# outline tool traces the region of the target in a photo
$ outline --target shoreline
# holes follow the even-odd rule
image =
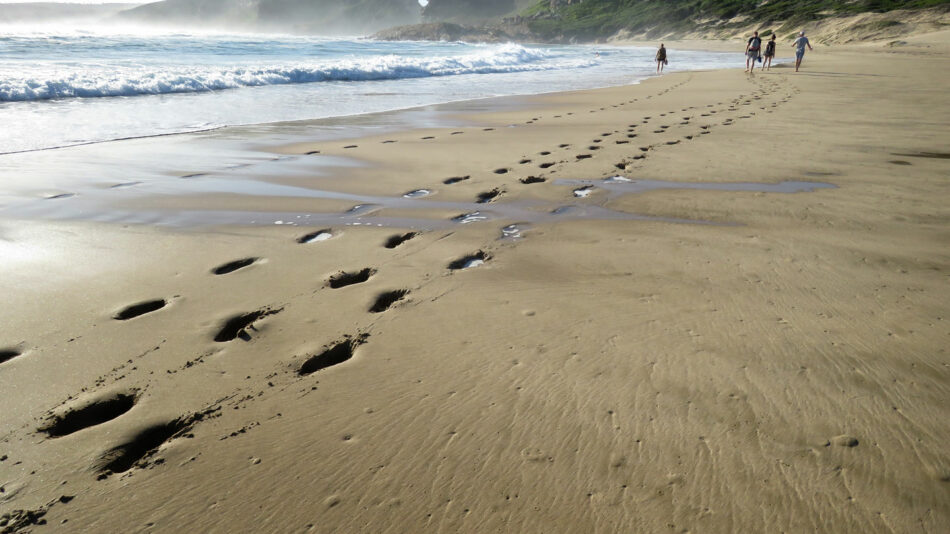
[[[401,199],[322,225],[165,227],[107,222],[0,219],[0,276],[9,290],[0,317],[0,387],[7,416],[0,424],[0,513],[34,509],[51,525],[70,531],[234,531],[256,523],[274,531],[619,531],[912,530],[937,533],[950,519],[945,497],[950,470],[946,305],[948,272],[946,184],[950,111],[942,92],[950,47],[811,53],[798,76],[786,67],[750,77],[730,70],[674,73],[633,85],[530,97],[533,106],[479,112],[477,122],[283,145],[274,155],[295,157],[193,177],[209,184],[201,196],[167,189],[110,203],[115,210],[346,214],[362,198]],[[336,199],[216,192],[216,180],[330,192]],[[784,191],[760,185],[788,181],[834,184],[835,188]],[[80,429],[56,438],[40,430],[72,416]],[[436,220],[432,229],[375,225],[382,220]],[[465,224],[452,219],[478,209],[489,218]],[[74,416],[93,404],[106,420]],[[54,200],[63,211],[84,195]],[[341,157],[359,165],[320,166]]]

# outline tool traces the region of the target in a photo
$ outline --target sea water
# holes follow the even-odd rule
[[[634,83],[654,74],[654,49],[592,45],[475,44],[459,42],[401,42],[279,35],[249,35],[31,29],[0,27],[0,154],[38,150],[122,139],[206,130],[229,126],[345,116],[479,98],[593,88]],[[720,68],[737,65],[737,55],[705,52],[671,51],[669,71]]]

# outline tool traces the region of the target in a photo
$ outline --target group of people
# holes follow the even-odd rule
[[[773,33],[765,48],[764,53],[762,51],[762,41],[757,30],[747,42],[746,51],[746,72],[753,73],[757,60],[762,62],[761,68],[770,70],[771,62],[775,55],[776,47],[776,35]],[[812,50],[810,43],[804,31],[800,31],[798,36],[792,44],[796,50],[796,54],[795,71],[798,72],[805,53],[805,48]]]
[[[769,69],[776,52],[776,36],[774,32],[762,52],[762,40],[759,36],[759,32],[755,31],[753,36],[748,40],[745,52],[746,58],[746,72],[753,74],[757,60],[762,62],[761,70]],[[798,36],[792,44],[796,49],[795,71],[798,72],[805,53],[805,48],[813,50],[804,31],[800,31]],[[666,47],[661,43],[655,57],[657,64],[657,74],[661,74],[668,63]]]

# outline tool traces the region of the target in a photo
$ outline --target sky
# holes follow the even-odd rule
[[[0,4],[13,3],[30,3],[45,2],[64,3],[87,4],[119,3],[147,3],[157,1],[155,0],[0,0]]]

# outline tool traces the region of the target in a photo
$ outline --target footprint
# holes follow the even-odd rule
[[[407,290],[394,290],[379,294],[373,306],[368,311],[372,313],[380,313],[386,311],[396,303],[404,298],[410,292]]]
[[[206,414],[196,414],[189,416],[150,426],[142,430],[129,441],[108,451],[101,457],[98,468],[100,472],[100,479],[108,477],[110,474],[121,473],[128,471],[155,453],[161,445],[175,438],[185,435]]]
[[[317,371],[342,363],[351,359],[354,355],[356,347],[364,343],[368,335],[363,334],[355,338],[347,338],[335,344],[321,353],[306,360],[302,366],[298,369],[297,374],[301,376],[309,375]]]
[[[230,318],[224,323],[218,333],[214,338],[215,342],[228,342],[240,338],[245,341],[250,341],[250,335],[245,331],[249,328],[253,329],[253,324],[257,321],[267,316],[279,313],[283,309],[277,309],[273,310],[266,308],[252,312],[237,315]]]
[[[617,140],[616,139],[615,144],[619,145],[623,144],[627,144],[631,141],[627,140]]]
[[[566,148],[571,146],[572,145],[568,144],[564,143],[566,144],[559,144],[558,147],[561,148]]]
[[[465,180],[467,180],[471,177],[468,175],[464,176],[461,176],[449,178],[444,180],[443,184],[447,185],[451,185]]]
[[[546,169],[551,167],[555,165],[557,163],[553,162],[546,162],[541,164],[538,166],[542,169]]]
[[[51,195],[44,198],[47,200],[52,200],[70,198],[76,196],[76,194],[74,193],[63,193],[59,194]]]
[[[321,241],[325,241],[330,239],[334,236],[330,229],[324,229],[318,231],[307,234],[297,239],[297,243],[303,244],[307,244]]]
[[[405,242],[417,236],[417,232],[409,232],[404,234],[399,235],[395,235],[388,238],[384,246],[389,249],[393,249],[399,246]]]
[[[666,144],[669,145],[675,145],[680,143],[680,140],[674,140],[672,141],[667,141]]]
[[[540,154],[538,155],[546,156],[551,154],[551,152],[549,151],[543,151],[538,153]]]
[[[477,197],[477,203],[485,204],[491,202],[504,192],[499,188],[495,188],[490,191],[480,193]]]
[[[577,161],[578,160],[588,159],[594,157],[590,154],[578,154],[576,157]]]
[[[529,176],[518,180],[523,184],[529,184],[542,183],[546,181],[546,178],[534,176]]]
[[[426,136],[421,138],[423,140],[430,140],[436,138],[433,136]]]
[[[473,268],[482,265],[490,259],[491,257],[483,251],[479,251],[477,252],[455,260],[448,264],[448,268],[451,270],[463,270]]]
[[[631,134],[633,133],[625,135],[629,139],[631,139],[636,138],[638,134]]]
[[[592,145],[587,148],[590,150],[598,150],[602,148],[601,146],[593,145]]]
[[[358,145],[348,145],[343,147],[345,149],[349,149],[358,148]]]
[[[385,144],[390,144],[395,143],[398,141],[394,140],[385,140],[380,143]]]
[[[138,392],[133,390],[128,392],[116,393],[110,396],[98,399],[81,407],[70,410],[60,415],[52,416],[47,423],[37,430],[54,438],[68,435],[78,431],[110,421],[126,413],[134,407],[138,399]]]
[[[505,174],[509,172],[509,169],[505,168],[500,168],[493,171],[496,174]]]
[[[12,359],[22,355],[22,352],[16,349],[10,348],[0,349],[0,364],[12,360]]]
[[[406,193],[402,195],[405,198],[419,198],[424,197],[430,195],[433,191],[426,189],[418,189]]]
[[[452,131],[450,135],[459,135],[465,133],[462,131],[454,131],[453,133]]]
[[[519,161],[519,164],[527,164],[532,162],[532,160],[530,159],[523,159]]]
[[[141,184],[143,182],[137,181],[132,181],[130,182],[126,182],[120,183],[110,186],[110,189],[119,189],[123,188],[130,187]]]
[[[113,318],[117,320],[128,320],[149,313],[156,311],[166,306],[167,302],[165,299],[155,299],[131,305],[116,313]]]
[[[306,155],[314,155],[322,153],[318,150],[312,150],[314,151],[309,151],[304,154]],[[182,178],[186,178],[191,176],[186,176]]]
[[[192,173],[194,174],[190,174],[179,177],[183,179],[188,179],[200,177],[206,175],[206,173]],[[310,152],[306,153],[309,155],[310,154],[319,153],[319,151],[314,151],[316,152]]]
[[[214,268],[211,272],[216,275],[221,275],[228,274],[251,265],[260,259],[255,257],[251,257],[233,261]]]
[[[376,270],[371,268],[366,268],[354,273],[350,273],[342,271],[330,277],[328,281],[328,286],[333,289],[337,289],[365,282],[369,280],[376,272]]]

